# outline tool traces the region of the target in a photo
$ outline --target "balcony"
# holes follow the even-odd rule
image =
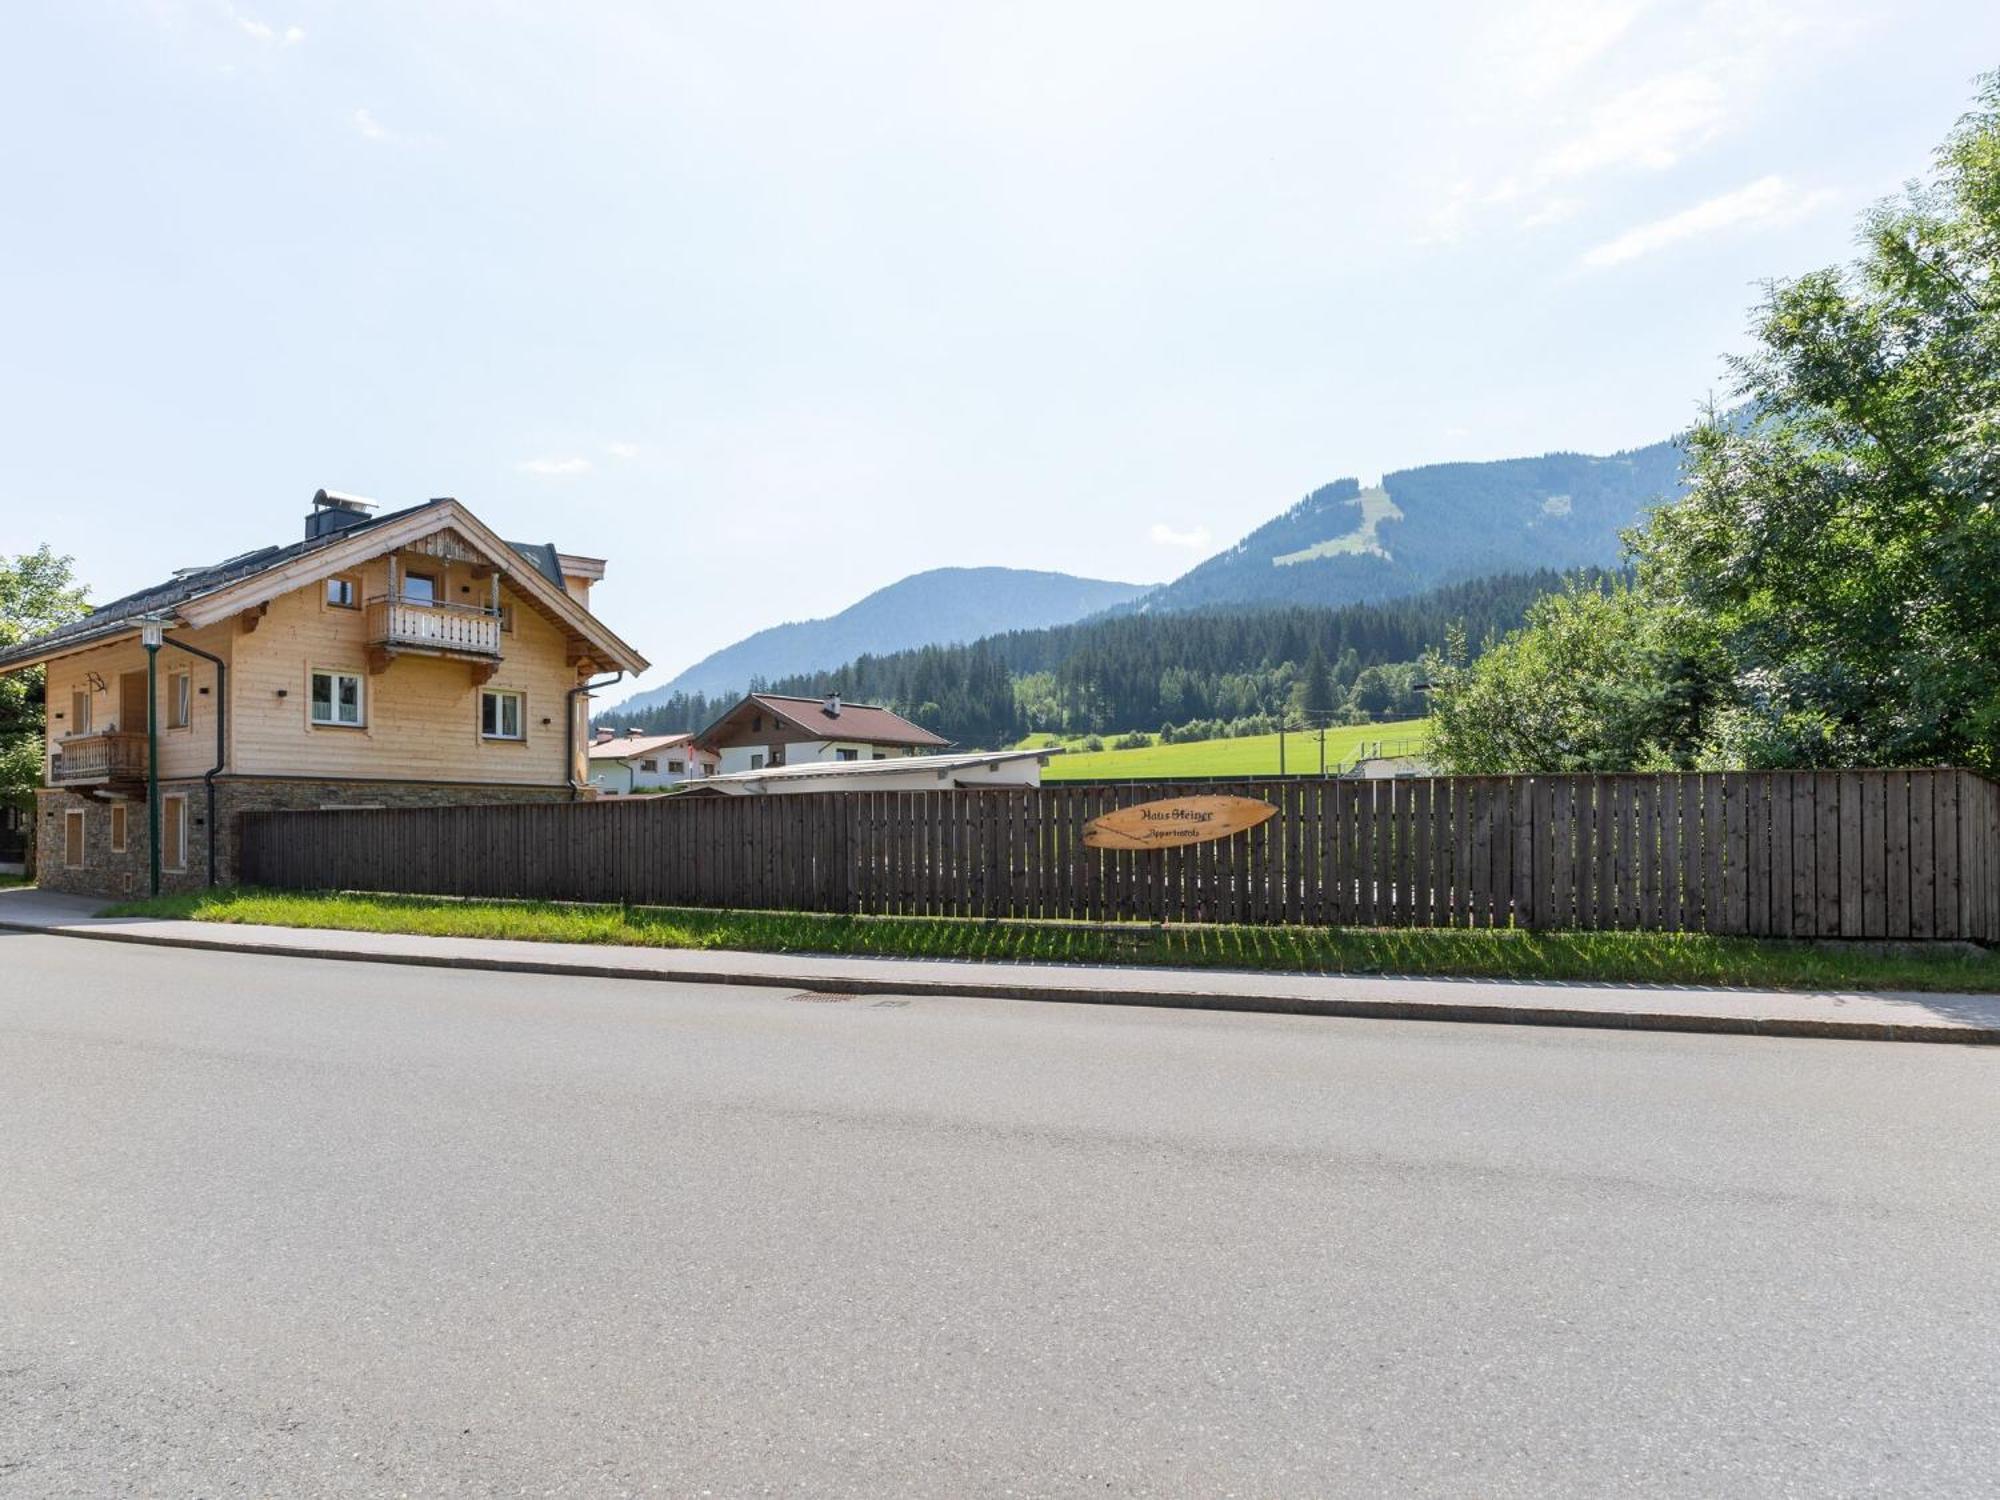
[[[147,737],[144,733],[105,732],[69,737],[58,742],[58,752],[51,762],[51,784],[60,787],[86,787],[135,786],[147,780]]]
[[[430,603],[380,596],[367,601],[367,639],[373,665],[380,671],[397,653],[408,652],[494,663],[501,658],[501,617],[495,609],[479,606]]]

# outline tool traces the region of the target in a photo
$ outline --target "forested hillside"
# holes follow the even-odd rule
[[[970,643],[859,657],[837,669],[745,684],[773,691],[808,694],[836,690],[852,700],[886,704],[961,744],[994,747],[1033,731],[1101,734],[1215,720],[1224,734],[1303,706],[1337,717],[1400,717],[1419,711],[1415,663],[1459,624],[1474,644],[1520,625],[1532,600],[1561,586],[1562,574],[1544,571],[1484,578],[1405,598],[1337,609],[1301,607],[1124,615],[1043,629],[1007,632]],[[599,717],[598,723],[662,733],[701,728],[737,699],[732,692],[715,695],[679,693],[636,713],[620,707]]]
[[[1387,474],[1379,486],[1364,489],[1352,478],[1322,486],[1229,549],[1140,599],[1136,607],[1147,612],[1272,602],[1334,605],[1392,598],[1483,575],[1543,567],[1613,566],[1620,556],[1620,533],[1641,520],[1648,507],[1681,494],[1679,441],[1666,441],[1607,456],[1562,453],[1499,461],[1436,464]]]
[[[677,694],[723,696],[753,678],[772,680],[833,668],[867,651],[905,649],[932,642],[967,642],[1002,630],[1064,624],[1130,600],[1144,592],[1142,586],[1057,573],[1000,567],[940,568],[909,576],[876,591],[831,617],[769,626],[699,661],[662,686],[634,696],[622,713],[669,701]]]

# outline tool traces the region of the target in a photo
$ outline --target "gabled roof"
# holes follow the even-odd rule
[[[588,747],[590,759],[617,760],[651,755],[663,750],[687,744],[692,741],[693,735],[686,732],[663,736],[626,736],[592,742]]]
[[[945,747],[951,742],[882,706],[841,702],[834,711],[823,698],[751,693],[695,736],[703,746],[713,746],[715,734],[732,718],[753,705],[800,731],[825,740],[848,740],[871,744]]]
[[[529,566],[512,574],[518,583],[572,630],[601,649],[609,663],[635,673],[645,670],[646,661],[568,595],[552,544],[515,544],[502,540],[454,499],[438,499],[365,520],[320,537],[246,552],[209,566],[180,570],[169,579],[94,609],[88,616],[0,652],[0,671],[44,661],[72,650],[135,632],[144,617],[177,617],[187,624],[207,624],[449,526],[497,560],[508,552]]]

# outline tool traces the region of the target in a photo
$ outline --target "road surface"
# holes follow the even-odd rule
[[[1205,1014],[975,1000],[795,1000],[782,991],[506,975],[169,950],[0,933],[0,1495],[1820,1495],[2000,1493],[2000,1049]]]

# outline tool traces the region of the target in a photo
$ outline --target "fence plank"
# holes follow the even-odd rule
[[[1885,909],[1884,936],[1893,940],[1911,937],[1910,896],[1910,792],[1907,772],[1888,772],[1885,799],[1885,850],[1884,859]]]

